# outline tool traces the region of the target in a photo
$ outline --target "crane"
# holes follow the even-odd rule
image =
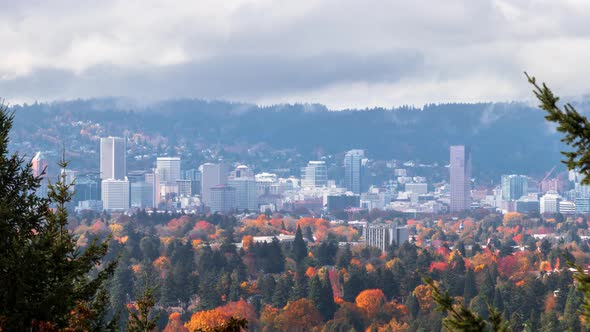
[[[547,172],[543,179],[538,183],[538,188],[540,192],[542,189],[542,185],[544,181],[548,179],[551,174],[552,174],[555,169],[557,165],[554,165],[549,172]]]

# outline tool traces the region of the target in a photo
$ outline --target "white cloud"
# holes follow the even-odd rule
[[[590,14],[590,2],[583,0],[550,1],[546,0],[419,0],[411,1],[395,0],[309,0],[305,1],[235,0],[168,1],[158,0],[64,0],[50,1],[31,0],[18,2],[0,2],[0,40],[5,49],[0,53],[0,93],[9,100],[26,101],[114,95],[153,99],[175,97],[224,98],[254,102],[319,102],[335,108],[416,104],[431,102],[508,100],[527,98],[531,92],[521,72],[527,70],[558,89],[558,93],[567,95],[589,93],[585,82],[590,70],[586,62],[590,53],[590,31],[586,27]]]

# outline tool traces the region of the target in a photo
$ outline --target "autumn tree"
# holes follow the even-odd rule
[[[153,311],[155,304],[155,288],[146,286],[141,296],[137,299],[135,307],[129,310],[129,314],[130,318],[127,324],[127,331],[134,332],[148,332],[153,330],[156,328],[159,314],[154,314]]]
[[[321,315],[310,299],[303,298],[289,303],[277,318],[279,328],[283,331],[310,331],[315,327],[319,325],[322,321]]]
[[[181,316],[179,312],[174,312],[169,315],[169,318],[168,323],[166,326],[163,331],[164,332],[190,332],[183,324],[181,320]]]
[[[368,289],[361,292],[355,299],[355,303],[360,310],[364,313],[366,318],[370,321],[376,318],[380,310],[383,306],[385,302],[385,296],[380,289]]]
[[[45,174],[34,176],[32,169],[32,164],[16,154],[8,154],[9,134],[13,124],[14,114],[9,111],[6,105],[0,103],[0,286],[0,328],[7,331],[31,329],[33,321],[44,322],[55,328],[64,328],[69,324],[70,318],[77,308],[86,308],[92,311],[100,309],[93,306],[101,301],[96,301],[104,292],[103,283],[112,273],[115,267],[115,263],[100,265],[108,249],[107,242],[92,241],[82,253],[76,246],[76,238],[67,230],[68,216],[66,206],[73,194],[70,184],[65,182],[65,173],[55,182],[49,184],[48,199],[38,197],[36,193]],[[98,266],[100,271],[93,279],[89,273]],[[67,163],[63,157],[59,165],[63,170],[67,167]],[[94,316],[98,319],[103,318],[101,313],[95,312]]]

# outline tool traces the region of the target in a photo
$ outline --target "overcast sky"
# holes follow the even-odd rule
[[[525,69],[545,81],[561,95],[582,95],[590,91],[590,0],[313,0],[291,1],[249,0],[197,0],[175,1],[136,0],[26,0],[20,1],[0,0],[0,95],[12,103],[106,96],[125,96],[148,100],[183,97],[232,100],[265,104],[289,102],[319,102],[335,109],[358,107],[416,105],[433,102],[497,101],[520,100],[530,97],[530,90],[522,73]]]

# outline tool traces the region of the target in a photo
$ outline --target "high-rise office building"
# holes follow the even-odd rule
[[[201,196],[203,203],[207,206],[209,206],[211,201],[211,188],[216,186],[223,185],[227,184],[228,176],[229,171],[226,165],[220,164],[206,163],[206,164],[201,165]]]
[[[314,188],[319,187],[325,187],[327,184],[327,169],[326,165],[324,161],[309,161],[307,166],[302,168],[301,173],[301,183],[302,187]]]
[[[125,138],[115,137],[100,138],[100,165],[101,179],[106,180],[104,179],[124,180],[126,176],[126,142]]]
[[[502,199],[506,201],[517,200],[523,196],[528,194],[528,187],[529,177],[522,175],[502,175],[501,179],[502,195]]]
[[[540,198],[540,214],[547,213],[560,213],[560,202],[564,199],[555,191],[549,191]]]
[[[146,209],[154,207],[153,200],[154,195],[153,192],[153,184],[143,181],[138,181],[130,183],[130,204],[132,208]]]
[[[125,211],[129,209],[130,191],[129,183],[127,179],[121,180],[110,179],[102,180],[102,196],[103,208],[108,211]]]
[[[200,195],[201,193],[201,172],[197,169],[191,169],[187,170],[181,171],[181,176],[182,180],[189,180],[191,184],[191,194],[194,195]]]
[[[72,199],[72,201],[76,204],[81,201],[99,201],[101,198],[101,188],[100,175],[97,173],[89,173],[78,176],[76,179],[74,187],[74,191],[75,193]]]
[[[363,175],[363,168],[362,161],[364,157],[364,150],[355,149],[348,151],[345,155],[344,161],[345,177],[345,185],[346,189],[356,194],[361,194],[363,187],[362,183]]]
[[[257,183],[253,172],[245,165],[238,165],[234,171],[232,171],[228,180],[228,185],[236,189],[236,208],[240,210],[258,211],[258,200]]]
[[[160,191],[160,179],[159,174],[157,169],[153,169],[153,171],[145,174],[145,182],[151,185],[152,187],[153,196],[152,203],[152,207],[157,208],[161,200]]]
[[[32,160],[32,171],[34,176],[37,177],[41,175],[44,170],[45,170],[48,164],[43,154],[40,151],[36,153],[36,154]]]
[[[160,177],[160,181],[161,185],[176,185],[176,181],[181,179],[181,159],[178,157],[158,157],[156,162],[156,166],[158,170]]]
[[[227,185],[219,185],[209,188],[210,192],[210,201],[209,205],[212,213],[218,212],[223,213],[227,213],[231,211],[236,209],[236,189]]]
[[[456,212],[470,209],[471,203],[471,196],[470,192],[471,186],[471,153],[469,148],[464,146],[450,146],[450,207],[452,212]]]
[[[575,205],[576,213],[583,214],[590,214],[590,198],[584,197],[576,197],[575,200]]]
[[[177,192],[178,196],[190,197],[194,194],[193,189],[193,181],[189,180],[178,180],[177,179],[176,184],[178,190]]]

